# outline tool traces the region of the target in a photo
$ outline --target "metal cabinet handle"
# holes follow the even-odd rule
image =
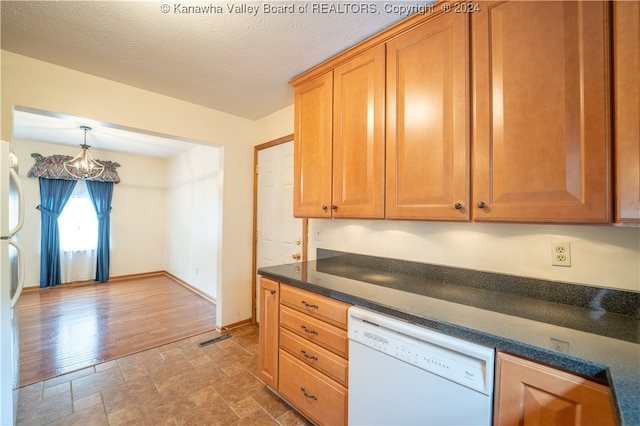
[[[317,400],[318,398],[316,396],[308,394],[304,388],[302,386],[300,389],[304,396],[310,399]]]
[[[292,258],[295,260],[300,260],[301,258],[301,254],[298,252],[294,254],[293,253]]]
[[[338,210],[338,206],[336,205],[332,205],[332,210],[336,211]]]
[[[326,205],[322,205],[322,210],[326,212],[328,208]]]
[[[485,202],[481,201],[477,203],[477,207],[481,209],[484,209],[486,206]]]
[[[305,350],[302,350],[300,351],[305,358],[310,359],[314,361],[317,361],[318,359],[317,357],[313,356],[307,354]]]
[[[463,203],[461,202],[457,202],[454,204],[454,208],[458,210],[462,209],[463,207]]]
[[[301,302],[305,307],[313,309],[318,309],[319,307],[319,306],[314,304],[310,304],[304,300],[301,301]]]
[[[301,324],[301,329],[305,331],[307,333],[315,335],[318,335],[318,333],[317,331],[308,329],[306,326],[302,325]]]
[[[276,290],[270,290],[270,294],[273,295],[276,293]]]

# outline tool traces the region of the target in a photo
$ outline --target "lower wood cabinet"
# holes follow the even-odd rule
[[[258,373],[259,377],[262,381],[273,389],[277,389],[278,367],[279,301],[279,282],[262,277],[260,279],[260,304],[259,321],[260,325],[259,334],[259,362]]]
[[[532,425],[559,426],[599,426],[616,425],[616,418],[614,413],[610,390],[608,387],[576,375],[509,354],[498,352],[497,357],[494,426]]]
[[[280,349],[279,392],[298,409],[315,422],[322,425],[336,425],[347,424],[348,389],[313,368],[300,362],[285,350]]]
[[[262,277],[260,281],[260,297],[259,378],[299,411],[319,425],[338,425],[347,423],[348,391],[348,355],[347,312],[349,304]]]

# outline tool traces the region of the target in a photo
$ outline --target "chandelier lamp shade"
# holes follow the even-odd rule
[[[69,174],[78,179],[94,179],[102,175],[105,169],[104,165],[94,159],[89,152],[90,146],[86,144],[87,132],[91,130],[91,127],[85,126],[80,126],[80,129],[84,131],[84,143],[80,145],[81,149],[80,153],[70,160],[66,161],[64,164],[64,168]]]

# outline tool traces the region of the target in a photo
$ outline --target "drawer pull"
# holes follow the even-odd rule
[[[305,358],[310,359],[316,361],[318,360],[318,358],[314,356],[308,355],[305,350],[301,350],[300,352],[302,353]]]
[[[318,332],[313,330],[308,329],[306,326],[302,325],[301,324],[301,328],[307,333],[315,335],[318,335]]]
[[[300,388],[300,389],[304,396],[310,399],[316,400],[318,399],[317,397],[313,395],[309,395],[303,387]]]
[[[307,303],[305,300],[302,300],[301,302],[305,307],[314,309],[318,309],[319,307],[318,305],[312,304]]]

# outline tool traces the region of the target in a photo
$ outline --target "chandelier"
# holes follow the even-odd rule
[[[90,146],[86,144],[87,132],[91,130],[91,127],[85,126],[80,126],[80,129],[84,131],[84,143],[80,145],[81,149],[80,153],[70,160],[64,163],[64,168],[69,174],[78,179],[94,179],[100,176],[104,171],[104,165],[93,159],[89,152]]]

